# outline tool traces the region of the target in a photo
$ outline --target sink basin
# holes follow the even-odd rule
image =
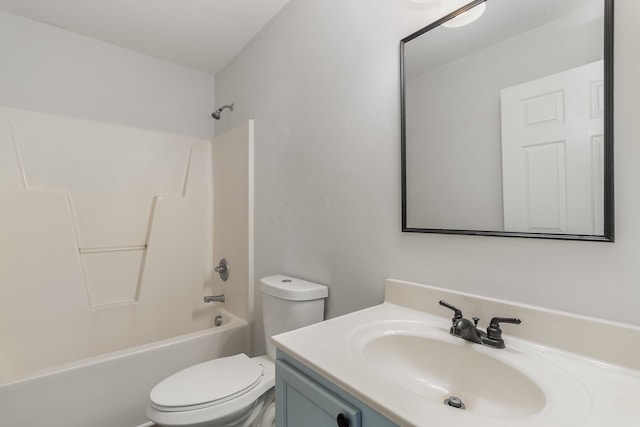
[[[351,358],[388,383],[434,404],[443,405],[451,397],[458,397],[465,406],[465,413],[497,419],[534,418],[551,414],[559,419],[571,419],[586,411],[590,407],[588,395],[576,378],[538,355],[525,351],[509,342],[506,349],[495,349],[472,343],[448,334],[449,324],[436,325],[430,322],[396,321],[373,322],[353,330],[347,340]],[[445,408],[462,413],[462,408]]]
[[[430,400],[442,403],[451,396],[460,398],[468,410],[482,415],[498,417],[514,417],[532,414],[541,411],[545,405],[545,395],[538,385],[518,370],[492,357],[477,351],[469,344],[447,342],[418,335],[395,333],[380,336],[369,341],[362,347],[362,353],[365,363],[374,371],[386,379],[410,391]]]

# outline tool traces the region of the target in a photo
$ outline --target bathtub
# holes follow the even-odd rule
[[[169,375],[188,366],[204,361],[247,351],[248,343],[248,326],[246,322],[220,309],[223,320],[222,325],[160,341],[87,359],[31,374],[0,385],[0,427],[145,427],[154,425],[147,420],[145,413],[149,392],[154,385]]]

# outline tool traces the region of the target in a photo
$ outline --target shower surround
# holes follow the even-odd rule
[[[211,276],[213,248],[213,182],[211,141],[11,108],[0,108],[0,325],[0,384],[15,376],[207,328],[211,320],[211,307],[202,303],[202,295],[221,291]]]

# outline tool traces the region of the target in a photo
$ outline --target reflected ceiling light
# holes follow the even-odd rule
[[[486,3],[483,2],[459,15],[443,23],[442,26],[450,28],[454,28],[463,26],[468,24],[474,21],[480,17],[485,11],[486,7]]]

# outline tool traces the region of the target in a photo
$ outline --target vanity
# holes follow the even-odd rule
[[[541,427],[630,427],[638,425],[640,418],[640,328],[586,317],[403,281],[388,279],[385,284],[385,300],[382,304],[304,328],[272,337],[278,351],[276,366],[277,426],[360,426]],[[521,325],[501,323],[505,348],[496,348],[451,335],[452,311],[438,303],[442,300],[461,310],[466,318],[479,317],[478,329],[486,328],[494,316],[521,319]]]

